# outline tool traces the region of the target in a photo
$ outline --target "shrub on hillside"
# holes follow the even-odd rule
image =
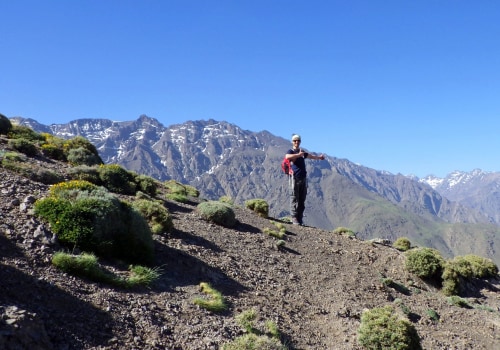
[[[9,132],[12,128],[12,124],[9,118],[8,118],[2,114],[0,114],[0,135],[5,135],[9,133]]]
[[[449,296],[462,294],[467,285],[467,282],[475,278],[485,278],[498,276],[498,267],[492,260],[473,255],[467,255],[465,256],[458,256],[451,260],[446,262],[442,275],[443,285],[442,291],[444,294]]]
[[[408,238],[404,237],[400,237],[396,239],[397,240],[393,243],[393,247],[401,251],[408,251],[411,247],[411,243]]]
[[[16,138],[14,139],[9,139],[8,142],[9,147],[30,157],[37,155],[38,151],[37,146],[31,141],[27,139],[23,138]]]
[[[236,223],[235,213],[232,208],[228,204],[217,201],[209,201],[200,203],[197,207],[197,211],[203,219],[207,220],[226,227],[233,227]]]
[[[404,349],[421,349],[420,339],[413,325],[406,319],[400,318],[391,306],[376,308],[363,312],[361,316],[361,324],[358,333],[358,340],[361,345],[368,349],[391,349],[395,350]]]
[[[68,169],[68,174],[72,180],[82,180],[90,182],[96,185],[103,185],[101,178],[100,179],[99,167],[91,166],[81,165]]]
[[[269,213],[269,206],[267,202],[263,199],[250,199],[252,200],[247,200],[245,203],[245,207],[253,211],[262,217],[267,218]]]
[[[143,175],[136,175],[134,180],[137,185],[137,190],[138,190],[153,197],[156,195],[159,184],[156,180],[149,176]]]
[[[99,175],[100,179],[105,187],[110,191],[116,193],[128,195],[135,194],[136,190],[136,185],[134,179],[134,175],[122,167],[116,164],[109,164],[107,165],[100,165],[98,169],[99,169]]]
[[[13,125],[11,129],[8,134],[9,139],[24,139],[30,141],[34,143],[40,143],[44,141],[45,140],[44,136],[39,133],[36,132],[30,128],[26,126]]]
[[[156,201],[144,199],[135,200],[131,205],[144,216],[147,220],[153,234],[158,234],[167,233],[171,231],[173,227],[173,223],[172,218],[167,208]]]
[[[56,234],[60,242],[65,246],[92,252],[102,256],[108,256],[122,259],[130,262],[149,263],[153,260],[153,243],[151,231],[147,223],[141,214],[129,205],[121,201],[105,189],[84,181],[71,181],[67,183],[53,186],[48,197],[37,201],[35,205],[35,213],[50,223],[52,231]]]
[[[88,140],[81,136],[77,136],[64,142],[64,148],[67,154],[69,154],[69,151],[72,150],[83,148],[88,155],[93,155],[92,159],[96,162],[92,164],[86,164],[88,165],[99,164],[103,164],[103,162],[99,155],[97,150],[95,146]]]
[[[406,261],[405,265],[407,270],[412,273],[413,273],[422,278],[429,279],[440,279],[444,263],[444,260],[438,250],[430,248],[416,248],[410,250],[406,252]]]
[[[67,160],[70,164],[74,166],[79,165],[87,165],[89,166],[102,164],[101,158],[87,149],[83,147],[79,147],[77,148],[73,148],[68,150],[67,156]]]

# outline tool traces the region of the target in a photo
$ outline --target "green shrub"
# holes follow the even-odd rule
[[[0,134],[1,134],[5,135],[9,133],[12,128],[12,124],[9,118],[8,118],[2,114],[0,114]]]
[[[204,219],[226,227],[233,227],[236,223],[236,219],[235,214],[232,208],[228,204],[217,201],[208,201],[200,203],[197,207],[197,211],[201,216]]]
[[[361,316],[361,324],[358,333],[358,340],[361,345],[368,349],[392,349],[396,350],[403,349],[421,349],[420,340],[418,335],[412,324],[407,320],[399,317],[391,306],[376,308],[369,310],[363,312]]]
[[[479,257],[475,255],[467,255],[465,256],[458,256],[446,263],[442,274],[443,286],[442,291],[444,294],[449,296],[454,295],[459,295],[463,292],[466,285],[466,282],[474,278],[485,278],[498,276],[498,267],[489,259]]]
[[[116,164],[110,164],[108,165],[103,165],[99,166],[99,173],[100,179],[105,187],[110,191],[115,193],[128,195],[135,194],[136,190],[136,185],[134,181],[134,176],[128,171],[122,167]]]
[[[41,145],[41,149],[43,154],[47,157],[51,159],[62,161],[67,161],[66,156],[62,147],[62,145],[59,145],[51,143],[46,143]]]
[[[434,323],[439,322],[440,316],[435,310],[431,309],[427,309],[426,313],[427,315]]]
[[[18,138],[14,139],[9,139],[8,142],[9,147],[30,157],[37,155],[38,151],[37,146],[31,141],[24,138]]]
[[[187,203],[188,201],[188,200],[187,196],[182,194],[176,193],[170,193],[166,195],[166,199],[174,201],[181,203]]]
[[[406,268],[409,272],[413,273],[422,278],[429,279],[440,278],[441,273],[443,268],[444,261],[439,251],[431,248],[416,248],[410,250],[406,252]]]
[[[39,168],[37,169],[33,169],[33,170],[30,175],[28,175],[31,180],[43,183],[44,184],[50,185],[59,183],[64,180],[63,176],[51,170],[43,168]]]
[[[236,316],[236,320],[241,327],[248,333],[260,333],[255,327],[255,321],[257,318],[257,313],[255,309],[250,309],[245,311],[244,311],[239,314]]]
[[[36,132],[30,128],[26,126],[15,125],[11,125],[13,126],[8,134],[9,139],[24,139],[29,141],[33,143],[39,143],[45,141],[45,140],[44,136]]]
[[[77,136],[73,138],[65,141],[63,146],[66,154],[70,155],[69,154],[71,150],[84,149],[86,154],[88,155],[87,157],[92,160],[92,164],[86,163],[80,163],[83,164],[90,165],[99,164],[103,164],[103,162],[99,155],[97,150],[95,146],[82,136]]]
[[[57,252],[53,257],[52,261],[53,265],[65,272],[77,276],[90,279],[92,281],[105,283],[120,287],[131,288],[139,286],[149,286],[160,277],[159,269],[155,268],[150,268],[138,265],[134,265],[130,266],[130,275],[126,278],[119,277],[101,267],[99,264],[95,255],[87,253],[75,256],[62,252]]]
[[[133,208],[120,200],[103,188],[84,181],[71,181],[65,185],[59,184],[52,187],[49,197],[39,200],[35,204],[35,214],[41,217],[49,222],[52,230],[57,236],[61,244],[71,248],[75,247],[85,251],[94,252],[99,255],[119,258],[130,262],[151,263],[153,258],[153,241],[151,231],[147,223],[141,214]]]
[[[99,168],[94,166],[80,165],[69,169],[68,174],[72,179],[77,180],[82,180],[90,182],[96,185],[103,185],[99,172]]]
[[[143,175],[137,175],[134,180],[137,185],[137,190],[141,191],[153,197],[157,194],[157,191],[159,184],[156,180],[149,176]]]
[[[87,165],[89,166],[102,164],[102,160],[99,156],[94,154],[87,149],[83,147],[69,149],[66,157],[68,162],[73,166],[78,165]]]
[[[400,237],[393,243],[393,247],[401,251],[408,251],[411,247],[411,242],[405,237]]]
[[[188,191],[184,185],[174,180],[169,180],[164,182],[165,187],[170,194],[179,194],[184,196],[188,196]]]
[[[490,259],[485,258],[470,254],[471,255],[459,256],[454,259],[459,265],[464,267],[470,275],[472,277],[479,278],[483,278],[496,277],[499,271],[497,265]],[[465,273],[460,273],[464,276],[465,276]]]
[[[156,234],[167,233],[171,231],[173,227],[173,223],[172,218],[167,208],[159,203],[155,201],[143,199],[135,200],[131,205],[142,214],[146,219],[151,229],[152,233]]]
[[[245,203],[245,207],[255,212],[260,216],[266,218],[268,217],[269,211],[269,206],[267,202],[263,199],[250,199],[252,200],[247,200]]]

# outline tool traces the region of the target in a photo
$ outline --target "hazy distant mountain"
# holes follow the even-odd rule
[[[479,169],[476,169],[470,172],[464,172],[456,171],[448,175],[444,178],[429,176],[422,179],[419,181],[429,185],[443,196],[451,200],[478,211],[490,217],[495,223],[500,223],[500,172],[486,172]]]
[[[274,217],[286,216],[289,212],[289,200],[286,176],[281,173],[280,162],[290,145],[289,141],[265,131],[253,132],[223,121],[191,121],[166,127],[155,119],[142,115],[136,121],[116,122],[104,119],[81,119],[62,124],[42,125],[31,119],[12,118],[13,122],[66,138],[80,135],[88,139],[98,148],[101,158],[107,163],[117,163],[128,169],[162,180],[172,179],[192,185],[199,189],[202,197],[216,199],[223,195],[228,195],[241,205],[248,199],[263,198],[270,204],[270,215]],[[361,238],[381,237],[391,239],[402,236],[407,237],[416,244],[434,247],[449,255],[475,252],[480,255],[494,257],[500,262],[500,252],[495,249],[500,243],[500,219],[481,207],[466,206],[452,200],[425,182],[364,167],[344,159],[328,156],[325,161],[308,161],[309,185],[305,220],[306,224],[326,229],[345,226],[355,230]]]

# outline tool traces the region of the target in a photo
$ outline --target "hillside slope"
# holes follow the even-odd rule
[[[289,198],[286,179],[279,166],[285,152],[290,146],[290,142],[266,131],[256,132],[244,130],[233,124],[213,120],[203,121],[193,121],[165,127],[157,120],[144,115],[133,121],[118,122],[102,119],[80,119],[64,124],[42,125],[31,119],[13,118],[16,123],[29,126],[38,131],[50,132],[64,138],[81,135],[96,145],[105,163],[117,163],[129,170],[161,180],[171,179],[197,187],[204,198],[217,199],[224,195],[230,196],[237,204],[242,205],[247,199],[262,198],[269,202],[271,215],[278,218],[289,215]],[[470,253],[488,257],[500,265],[500,226],[482,213],[450,201],[428,186],[401,175],[395,175],[361,166],[347,160],[328,156],[325,161],[308,161],[308,196],[304,222],[310,225],[328,230],[343,226],[353,229],[364,239],[380,237],[392,240],[398,237],[407,237],[417,244],[438,248],[448,257]]]
[[[48,186],[0,167],[1,186],[0,191],[0,320],[0,349],[217,349],[243,332],[235,317],[244,310],[256,309],[261,321],[270,320],[277,324],[289,349],[361,349],[356,339],[362,310],[392,304],[402,317],[408,317],[418,332],[423,349],[497,349],[500,342],[500,280],[476,281],[468,286],[467,302],[475,308],[465,308],[451,305],[440,291],[408,273],[404,268],[405,255],[392,247],[373,243],[311,227],[299,227],[286,224],[285,246],[278,249],[275,239],[261,232],[266,227],[273,228],[272,220],[263,218],[244,208],[234,206],[238,224],[230,229],[206,222],[197,215],[195,208],[200,199],[194,198],[186,204],[169,201],[164,202],[173,216],[174,229],[169,236],[155,236],[155,264],[163,273],[151,289],[124,290],[74,277],[59,271],[50,264],[52,255],[61,249],[49,228],[32,214],[34,200],[47,196]],[[195,297],[207,297],[200,291],[199,282],[208,282],[228,299],[228,311],[219,314],[206,311],[192,303]],[[64,175],[68,165],[39,157],[25,159],[32,169],[43,168]],[[120,274],[128,268],[117,262],[101,261],[103,267]],[[381,278],[389,278],[406,287],[396,289],[385,286]],[[428,313],[431,308],[440,316],[439,322],[434,322]]]

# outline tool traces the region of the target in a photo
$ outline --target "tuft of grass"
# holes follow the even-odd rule
[[[427,309],[426,313],[431,320],[435,323],[439,322],[440,318],[440,316],[435,310],[431,309]]]
[[[62,252],[57,252],[53,257],[52,264],[61,270],[72,275],[88,279],[94,282],[109,284],[118,287],[129,288],[133,288],[141,286],[150,287],[159,277],[161,273],[159,268],[150,268],[138,265],[129,267],[130,274],[127,278],[123,278],[112,273],[106,270],[100,266],[95,255],[88,253],[84,253],[80,255],[73,255]]]
[[[158,280],[161,274],[161,269],[157,267],[153,268],[146,267],[139,265],[131,265],[129,268],[130,272],[130,276],[125,280],[125,287],[129,288],[133,288],[139,286],[144,286],[149,287],[157,280]]]
[[[245,203],[245,207],[253,211],[262,217],[267,218],[269,213],[269,204],[263,199],[250,199],[252,200],[247,200]]]
[[[263,229],[263,232],[271,236],[276,238],[281,239],[284,237],[284,233],[283,232],[279,232],[266,227],[266,228]]]
[[[453,296],[450,296],[446,299],[449,304],[452,305],[464,308],[472,308],[471,306],[466,299],[460,297],[455,295],[451,295]]]
[[[213,288],[209,283],[204,282],[200,283],[201,291],[209,295],[210,299],[196,298],[194,301],[195,304],[209,311],[214,312],[222,312],[227,310],[227,305],[225,300],[221,293]]]
[[[253,333],[260,334],[260,330],[259,332],[255,327],[255,321],[257,318],[257,313],[255,309],[250,309],[245,311],[244,311],[236,316],[236,320],[241,327],[248,333]]]
[[[332,233],[340,235],[345,235],[351,238],[356,238],[356,233],[352,230],[345,227],[338,227],[332,231]]]
[[[288,348],[280,342],[280,333],[278,327],[275,322],[269,320],[265,321],[265,331],[262,331],[256,328],[255,324],[258,317],[257,313],[254,308],[243,312],[235,317],[237,321],[247,333],[236,338],[232,341],[223,345],[221,350],[285,350]]]

